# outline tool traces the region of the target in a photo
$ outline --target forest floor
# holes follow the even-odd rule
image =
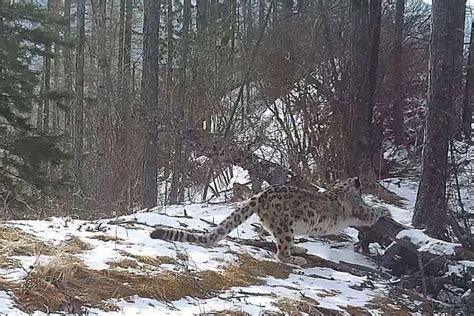
[[[173,243],[150,239],[149,234],[157,224],[190,229],[205,230],[224,219],[235,206],[234,204],[193,204],[184,206],[160,207],[126,216],[96,221],[56,218],[40,221],[8,221],[0,224],[0,315],[18,315],[47,312],[84,312],[89,315],[210,315],[306,314],[315,315],[361,315],[386,313],[400,315],[416,314],[427,301],[415,292],[402,291],[396,287],[396,280],[378,265],[374,257],[365,256],[354,251],[357,233],[356,229],[348,228],[342,235],[326,238],[308,238],[300,240],[302,246],[308,249],[308,265],[302,268],[283,264],[276,260],[274,252],[252,244],[244,245],[241,240],[272,240],[258,232],[255,215],[231,234],[231,238],[222,241],[215,247],[206,247],[184,243]],[[399,196],[396,206],[373,196],[366,196],[367,202],[389,207],[397,221],[409,226],[416,195],[417,183],[411,180],[390,179],[383,182],[384,186]],[[472,261],[459,262],[448,270],[457,271],[474,266]],[[371,246],[372,253],[383,251],[378,246]]]

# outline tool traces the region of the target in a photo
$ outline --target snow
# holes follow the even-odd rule
[[[182,271],[181,253],[187,255],[187,269],[194,271],[221,270],[224,265],[237,262],[239,255],[246,254],[260,261],[267,260],[277,262],[275,254],[264,249],[242,245],[227,239],[212,247],[178,242],[174,243],[150,239],[149,234],[153,229],[153,225],[163,225],[178,228],[208,231],[211,223],[220,223],[238,204],[203,204],[157,207],[148,211],[141,211],[131,215],[96,221],[86,221],[67,218],[52,218],[42,221],[12,221],[1,224],[20,229],[53,246],[57,246],[73,236],[91,245],[91,249],[74,254],[88,267],[96,270],[111,269],[110,262],[126,258],[124,252],[136,256],[164,256],[176,259],[178,263],[149,266],[140,265],[139,269],[128,268],[127,272],[152,274],[168,271]],[[169,302],[135,296],[106,301],[119,307],[118,312],[104,311],[89,307],[88,312],[93,315],[188,315],[226,310],[234,310],[256,315],[272,311],[279,311],[278,302],[282,299],[300,300],[304,297],[317,301],[320,307],[346,313],[346,306],[365,307],[374,314],[381,314],[379,309],[366,307],[377,297],[387,295],[389,281],[356,276],[324,267],[314,267],[308,268],[294,267],[288,277],[281,279],[270,276],[261,276],[262,284],[243,287],[233,287],[213,297],[202,299],[187,297]],[[357,233],[356,229],[348,228],[343,233],[346,237],[337,241],[326,238],[315,238],[307,237],[298,245],[307,248],[309,253],[334,262],[346,262],[376,269],[380,269],[372,259],[354,251]],[[409,225],[416,195],[416,182],[410,180],[388,179],[382,183],[389,189],[402,197],[406,206],[398,207],[383,202],[372,196],[365,197],[367,203],[389,207],[395,219]],[[452,254],[456,245],[429,238],[421,230],[409,229],[399,233],[398,238],[408,238],[421,247],[419,251],[428,251],[438,254]],[[17,281],[25,278],[32,266],[49,261],[52,256],[12,256],[20,263],[20,267],[0,269],[0,278]],[[264,239],[271,241],[270,237],[262,237],[255,230],[254,224],[258,222],[255,214],[229,235],[233,237],[249,239]],[[0,314],[25,315],[16,308],[10,293],[0,291]],[[473,262],[467,261],[451,267],[449,271],[459,273],[464,269],[474,266]],[[236,171],[235,182],[245,182],[246,176]],[[128,228],[116,224],[121,221],[136,223]],[[368,282],[374,286],[364,286]]]
[[[304,269],[296,267],[286,280],[263,276],[264,284],[259,286],[236,287],[224,292],[218,297],[200,300],[188,297],[168,303],[146,298],[134,297],[110,301],[121,307],[119,312],[105,312],[95,309],[88,310],[91,314],[106,315],[185,315],[229,309],[244,311],[252,315],[258,314],[264,311],[277,311],[276,301],[282,298],[300,299],[302,294],[319,302],[320,306],[337,310],[348,305],[364,306],[381,290],[355,290],[350,287],[366,281],[362,278],[325,268],[312,268]],[[173,243],[148,238],[153,227],[137,224],[134,229],[127,229],[121,226],[108,224],[109,220],[102,220],[94,222],[70,219],[53,218],[44,221],[12,221],[7,224],[21,229],[52,245],[58,245],[65,240],[74,236],[92,245],[92,249],[76,254],[90,269],[110,269],[109,262],[123,258],[123,251],[136,255],[163,256],[177,258],[179,253],[186,253],[189,258],[189,269],[199,271],[221,269],[224,264],[235,262],[238,254],[248,254],[257,259],[276,261],[274,253],[254,247],[240,245],[225,239],[213,248],[179,242]],[[149,225],[161,224],[176,227],[184,227],[202,230],[208,230],[210,226],[199,218],[216,223],[224,219],[236,205],[218,205],[192,204],[183,206],[162,207],[156,208],[149,212],[139,212],[132,215],[115,218],[114,221],[135,221]],[[365,265],[376,268],[375,262],[353,251],[352,241],[334,243],[319,239],[301,244],[311,253],[336,262],[343,261]],[[26,276],[26,271],[39,262],[48,262],[49,256],[30,257],[26,256],[16,256],[21,263],[22,269],[0,269],[0,276],[12,280],[20,280]],[[259,238],[251,224],[258,220],[254,216],[230,234],[234,237],[247,238]],[[14,304],[9,294],[3,292],[0,298],[1,312],[22,314],[14,308]],[[146,273],[154,273],[165,270],[175,270],[179,268],[171,264],[166,264]],[[106,241],[97,239],[98,236],[107,236],[119,239]],[[247,292],[245,299],[242,299],[241,291]],[[247,293],[258,293],[254,298]]]
[[[429,237],[421,230],[415,229],[408,229],[400,232],[395,238],[401,239],[405,239],[410,241],[419,247],[418,250],[421,252],[427,252],[438,255],[445,255],[449,256],[454,254],[454,250],[456,246],[462,246],[459,244],[451,243]]]
[[[6,292],[4,291],[0,291],[0,315],[26,315],[26,314],[15,308],[12,300],[10,295]]]
[[[410,179],[391,178],[387,178],[380,182],[385,188],[391,191],[397,195],[402,198],[405,205],[404,208],[408,209],[409,211],[413,211],[415,205],[417,192],[418,188],[418,181]]]

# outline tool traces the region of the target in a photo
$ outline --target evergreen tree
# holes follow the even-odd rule
[[[47,179],[41,167],[44,162],[50,162],[55,165],[65,156],[59,149],[57,145],[57,137],[42,135],[38,129],[33,127],[30,120],[34,103],[49,97],[46,91],[43,96],[39,94],[39,77],[36,69],[40,62],[40,58],[46,55],[45,47],[59,42],[58,38],[54,38],[51,32],[46,31],[49,25],[59,25],[57,20],[50,16],[47,11],[35,5],[29,5],[11,3],[0,0],[0,145],[0,196],[13,198],[21,192],[33,192],[30,188],[41,189],[46,189],[51,182]]]

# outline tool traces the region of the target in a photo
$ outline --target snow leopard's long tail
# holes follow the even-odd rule
[[[194,233],[183,230],[170,228],[161,228],[159,227],[149,234],[152,239],[159,239],[169,241],[175,241],[208,244],[214,244],[226,237],[229,233],[240,225],[254,213],[256,209],[248,204],[235,210],[230,214],[216,227],[211,231],[207,233]]]

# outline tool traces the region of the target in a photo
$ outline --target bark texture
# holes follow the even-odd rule
[[[142,84],[142,90],[147,122],[146,129],[147,130],[145,142],[144,157],[144,174],[143,207],[151,207],[157,204],[157,144],[158,128],[157,124],[163,123],[159,115],[159,92],[158,88],[159,76],[159,34],[160,12],[160,1],[152,0],[145,0],[145,11],[143,32],[144,36],[144,58]]]
[[[82,180],[83,174],[82,170],[83,166],[83,150],[84,128],[84,55],[85,33],[85,0],[77,0],[77,29],[79,34],[76,49],[76,89],[74,125],[75,130],[74,137],[74,188],[75,206],[80,207],[82,203]]]
[[[432,22],[430,56],[430,76],[428,96],[428,109],[426,122],[423,157],[422,162],[422,173],[414,212],[413,223],[415,227],[426,227],[429,235],[439,238],[445,237],[445,225],[447,219],[446,183],[448,175],[447,165],[448,143],[452,136],[452,132],[457,129],[452,125],[457,123],[457,110],[459,101],[462,70],[462,58],[465,0],[456,0],[450,1],[434,0],[432,6]]]
[[[394,138],[396,145],[404,144],[406,139],[404,121],[404,106],[403,101],[402,80],[403,76],[402,51],[403,32],[404,10],[405,5],[404,0],[397,0],[396,2],[394,22],[394,29],[393,48],[392,52],[393,56],[393,80],[394,98],[392,108]]]

